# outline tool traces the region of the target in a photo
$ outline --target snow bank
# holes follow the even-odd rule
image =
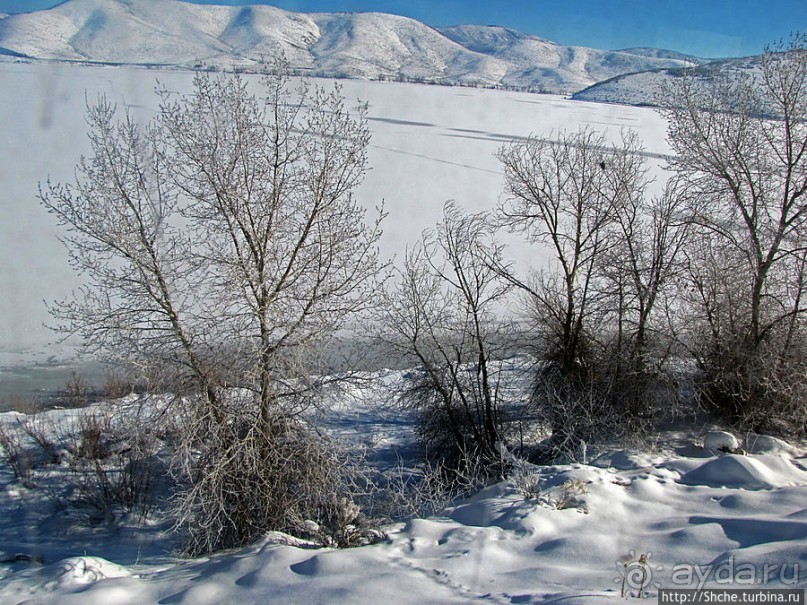
[[[729,487],[739,489],[759,490],[798,485],[807,485],[807,472],[797,467],[785,458],[771,455],[727,455],[709,461],[697,468],[683,475],[680,480],[682,484],[693,485]]]
[[[762,569],[767,564],[778,564],[777,587],[806,586],[807,576],[793,569],[803,558],[807,527],[804,504],[807,493],[807,473],[781,457],[728,455],[709,461],[679,477],[675,469],[691,466],[691,461],[668,460],[623,470],[582,465],[538,467],[544,496],[526,500],[511,481],[499,483],[433,517],[389,526],[387,542],[350,550],[321,549],[274,534],[253,546],[195,560],[145,561],[125,567],[96,556],[71,557],[35,571],[23,569],[0,579],[0,602],[77,605],[170,603],[174,604],[317,603],[362,605],[424,603],[559,603],[596,604],[625,602],[621,594],[657,596],[659,587],[673,587],[673,571],[691,563],[706,571],[704,585],[714,586],[716,566],[729,563]],[[570,481],[583,486],[581,506],[560,509],[551,505]],[[648,580],[640,586],[629,572],[639,567]]]
[[[745,447],[746,451],[753,454],[774,454],[798,457],[802,454],[799,449],[780,439],[767,435],[756,435],[752,434],[746,438]]]
[[[43,586],[48,590],[57,590],[74,589],[86,586],[105,579],[127,577],[131,576],[131,572],[125,568],[100,557],[88,556],[81,556],[63,560],[43,570],[43,575],[51,577]]]

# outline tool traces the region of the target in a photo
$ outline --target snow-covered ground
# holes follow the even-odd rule
[[[48,320],[45,302],[66,297],[80,282],[68,266],[55,224],[36,199],[38,184],[50,177],[55,181],[69,181],[81,153],[87,152],[85,105],[102,93],[146,121],[157,107],[153,90],[157,79],[170,89],[189,90],[192,76],[189,72],[39,63],[0,62],[0,123],[4,125],[0,148],[0,394],[32,384],[31,371],[50,387],[49,378],[61,385],[77,361],[70,359],[70,347],[53,345],[54,335],[43,326]],[[525,135],[549,136],[554,129],[575,130],[583,124],[617,137],[622,127],[636,130],[646,145],[652,165],[659,166],[659,156],[669,152],[665,139],[665,122],[650,109],[567,101],[563,97],[477,89],[345,80],[341,82],[346,99],[368,101],[372,139],[369,154],[370,170],[358,193],[360,201],[370,208],[384,201],[389,213],[383,243],[385,255],[399,255],[440,218],[444,202],[450,199],[475,212],[495,207],[504,184],[494,152],[504,143]],[[536,266],[542,261],[537,254],[511,241],[511,257]]]
[[[0,467],[0,603],[118,604],[333,603],[529,603],[598,604],[643,598],[656,603],[660,588],[807,588],[807,460],[805,452],[772,439],[739,440],[757,454],[733,455],[704,448],[704,437],[667,432],[648,451],[611,450],[591,451],[588,463],[542,467],[522,465],[516,475],[434,515],[385,527],[389,539],[374,545],[344,550],[321,548],[275,533],[248,547],[190,560],[173,555],[178,540],[158,513],[139,528],[132,518],[89,523],[85,512],[67,505],[66,465],[41,467],[32,489],[15,482],[5,461]],[[372,446],[376,464],[391,464],[413,452],[413,419],[388,405],[395,387],[406,373],[385,371],[373,375],[349,397],[336,400],[324,419],[330,430],[357,445]],[[54,410],[43,415],[45,426],[65,427],[83,412]],[[133,396],[113,405],[121,412],[135,411],[142,402]],[[541,490],[528,499],[521,489],[529,477]],[[727,436],[706,435],[706,445],[723,444]],[[0,414],[1,423],[17,422],[14,413]]]

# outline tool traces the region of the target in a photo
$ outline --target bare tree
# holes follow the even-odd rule
[[[677,155],[670,166],[677,171],[691,201],[689,210],[702,238],[712,241],[692,256],[691,292],[699,299],[698,314],[707,327],[701,332],[709,337],[692,341],[707,385],[702,392],[708,402],[757,428],[792,417],[803,386],[802,352],[804,347],[803,294],[807,225],[807,36],[797,33],[789,43],[767,48],[754,73],[743,75],[733,72],[723,73],[709,84],[683,77],[669,92],[665,114],[669,121],[669,140]]]
[[[603,397],[580,396],[592,392],[593,349],[599,326],[598,268],[601,258],[613,246],[612,229],[615,219],[615,192],[607,176],[608,155],[605,137],[583,128],[575,134],[559,133],[556,141],[531,137],[502,148],[498,154],[505,170],[507,199],[499,208],[500,222],[508,228],[523,234],[530,243],[550,247],[553,264],[531,281],[518,278],[510,271],[502,270],[501,274],[527,294],[537,332],[537,355],[549,365],[539,368],[534,389],[534,402],[552,431],[548,456],[575,452],[580,442],[591,440],[595,423],[604,419],[609,411]]]
[[[669,179],[662,194],[650,199],[646,191],[647,182],[642,174],[630,179],[630,186],[619,199],[619,204],[615,209],[615,244],[603,257],[600,271],[603,279],[602,312],[606,323],[616,327],[616,334],[606,332],[601,354],[611,380],[613,405],[621,407],[623,422],[628,433],[643,433],[652,421],[677,411],[675,388],[667,368],[668,362],[675,345],[673,333],[670,326],[670,315],[679,305],[675,298],[674,287],[683,270],[682,259],[685,247],[689,245],[689,222],[683,211],[685,202],[675,178]],[[622,148],[620,155],[635,156],[628,161],[633,164],[637,150]]]
[[[488,463],[498,460],[497,443],[502,440],[503,413],[499,391],[500,374],[496,366],[507,329],[507,321],[498,317],[511,286],[499,278],[490,261],[500,256],[501,246],[496,242],[491,224],[485,214],[465,214],[455,203],[447,203],[444,210],[444,218],[435,231],[425,233],[422,243],[408,253],[396,285],[386,290],[382,321],[383,330],[394,335],[392,342],[404,355],[418,364],[421,374],[403,395],[406,402],[416,408],[421,416],[421,433],[431,451],[452,462],[483,459]]]
[[[362,106],[355,117],[348,113],[338,87],[331,92],[318,88],[290,91],[288,78],[281,73],[265,81],[267,96],[261,101],[249,94],[247,83],[239,78],[215,79],[197,76],[195,96],[189,99],[161,90],[161,134],[165,142],[165,162],[170,166],[173,184],[188,202],[181,211],[196,242],[195,255],[205,269],[198,277],[206,292],[205,303],[196,316],[220,342],[225,342],[248,364],[241,367],[237,385],[254,390],[259,398],[263,422],[269,422],[278,395],[296,391],[298,382],[307,380],[309,367],[297,367],[344,324],[344,320],[368,304],[379,264],[377,247],[382,212],[371,226],[364,221],[366,212],[355,200],[352,193],[364,177],[369,134]]]
[[[339,89],[293,88],[281,60],[275,73],[262,80],[263,98],[252,93],[248,82],[239,77],[196,75],[192,94],[181,95],[159,87],[160,109],[155,121],[142,128],[128,115],[117,123],[115,108],[103,99],[88,110],[92,156],[80,162],[74,184],[43,187],[41,200],[67,230],[65,240],[75,266],[89,279],[80,297],[54,308],[66,331],[81,333],[90,350],[167,369],[186,380],[191,394],[176,411],[183,420],[179,466],[183,486],[177,501],[179,521],[202,532],[193,534],[192,550],[209,550],[243,543],[265,528],[300,532],[304,519],[317,517],[336,500],[323,494],[341,489],[338,480],[315,494],[311,477],[334,479],[338,470],[309,467],[339,461],[319,445],[302,445],[306,438],[315,438],[298,414],[312,399],[312,376],[321,347],[370,301],[379,267],[377,246],[383,212],[370,224],[353,194],[366,169],[369,135],[363,105],[354,114],[346,108]]]
[[[109,360],[171,367],[182,381],[188,380],[203,393],[213,408],[217,405],[216,387],[218,382],[213,369],[205,360],[203,341],[184,314],[194,302],[193,272],[187,241],[170,221],[177,211],[178,201],[160,150],[154,127],[142,128],[128,115],[116,122],[116,108],[102,97],[87,113],[91,156],[80,160],[73,184],[54,184],[49,181],[40,191],[41,201],[66,229],[63,238],[73,267],[88,281],[73,299],[57,303],[50,311],[61,322],[56,328],[65,333],[79,333],[90,354],[102,354]]]
[[[557,273],[544,273],[535,287],[510,277],[520,288],[529,294],[543,319],[546,345],[545,357],[556,364],[562,374],[571,376],[586,366],[590,323],[596,303],[596,270],[599,259],[612,245],[609,228],[615,220],[614,205],[617,192],[612,188],[606,173],[608,166],[608,147],[604,136],[587,129],[574,133],[559,133],[557,141],[532,137],[500,149],[498,156],[505,170],[507,200],[501,205],[499,214],[502,225],[524,235],[529,242],[549,246]]]
[[[505,146],[498,155],[505,168],[507,198],[500,208],[499,219],[504,226],[524,234],[528,241],[551,249],[553,264],[531,281],[517,277],[506,267],[499,268],[502,275],[528,295],[539,338],[538,355],[550,364],[539,372],[535,397],[552,429],[552,449],[577,450],[577,442],[605,434],[612,438],[639,428],[636,418],[649,416],[647,399],[652,355],[659,353],[650,348],[651,337],[657,336],[654,310],[672,278],[685,237],[686,225],[678,223],[679,197],[672,183],[659,199],[648,200],[646,166],[637,136],[624,131],[620,145],[607,144],[605,136],[584,128],[575,134],[559,133],[557,141],[532,138]]]
[[[619,303],[615,305],[609,301],[607,312],[617,311],[617,348],[630,351],[629,359],[642,363],[646,362],[648,341],[654,333],[654,310],[680,269],[680,255],[687,241],[689,223],[683,211],[684,201],[675,178],[669,179],[661,196],[650,198],[647,192],[649,181],[641,146],[635,133],[624,133],[622,147],[610,150],[606,173],[613,189],[618,193],[614,198],[613,246],[603,255],[601,272],[605,279],[605,287]]]

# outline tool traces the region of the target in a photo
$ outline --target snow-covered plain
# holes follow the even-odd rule
[[[157,107],[153,90],[157,79],[171,90],[190,90],[192,76],[189,72],[60,64],[0,62],[0,120],[4,131],[0,145],[0,392],[31,387],[30,368],[37,363],[36,377],[49,389],[63,384],[71,367],[70,348],[52,344],[55,336],[43,326],[49,321],[45,303],[67,296],[79,283],[67,264],[54,222],[36,200],[38,184],[50,177],[55,181],[69,181],[81,153],[87,152],[85,105],[102,93],[146,121]],[[370,170],[358,193],[360,201],[371,208],[384,201],[388,216],[383,243],[385,255],[400,255],[426,228],[433,227],[441,215],[443,203],[451,198],[472,211],[494,208],[504,185],[495,153],[500,146],[518,136],[550,136],[552,131],[586,125],[618,137],[621,128],[635,128],[653,156],[667,153],[664,122],[653,110],[569,101],[563,97],[478,89],[345,80],[340,82],[346,99],[368,102],[372,139],[369,154]],[[533,265],[541,264],[541,257],[512,241],[512,257]]]

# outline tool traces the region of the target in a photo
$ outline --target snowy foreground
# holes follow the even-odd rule
[[[175,555],[178,538],[156,512],[142,526],[126,518],[89,524],[85,512],[55,504],[59,475],[65,471],[56,465],[30,489],[15,481],[4,460],[0,474],[0,602],[101,604],[358,603],[604,603],[638,599],[640,589],[646,602],[656,602],[660,588],[742,587],[807,588],[807,459],[804,451],[774,439],[739,440],[752,455],[726,455],[703,446],[721,447],[726,435],[688,436],[672,432],[660,434],[655,447],[645,452],[621,450],[589,452],[588,464],[522,468],[522,473],[539,474],[540,496],[528,500],[512,479],[496,484],[434,516],[387,526],[388,541],[350,550],[323,549],[282,535],[269,535],[250,547],[193,560]],[[406,374],[385,370],[373,375],[369,384],[334,403],[324,418],[330,431],[368,449],[376,463],[383,464],[413,457],[413,420],[388,405],[392,389]],[[86,411],[48,411],[43,425],[64,427]],[[145,400],[133,396],[110,405],[124,412],[137,410]],[[14,413],[0,414],[0,423],[15,423],[20,417]]]

